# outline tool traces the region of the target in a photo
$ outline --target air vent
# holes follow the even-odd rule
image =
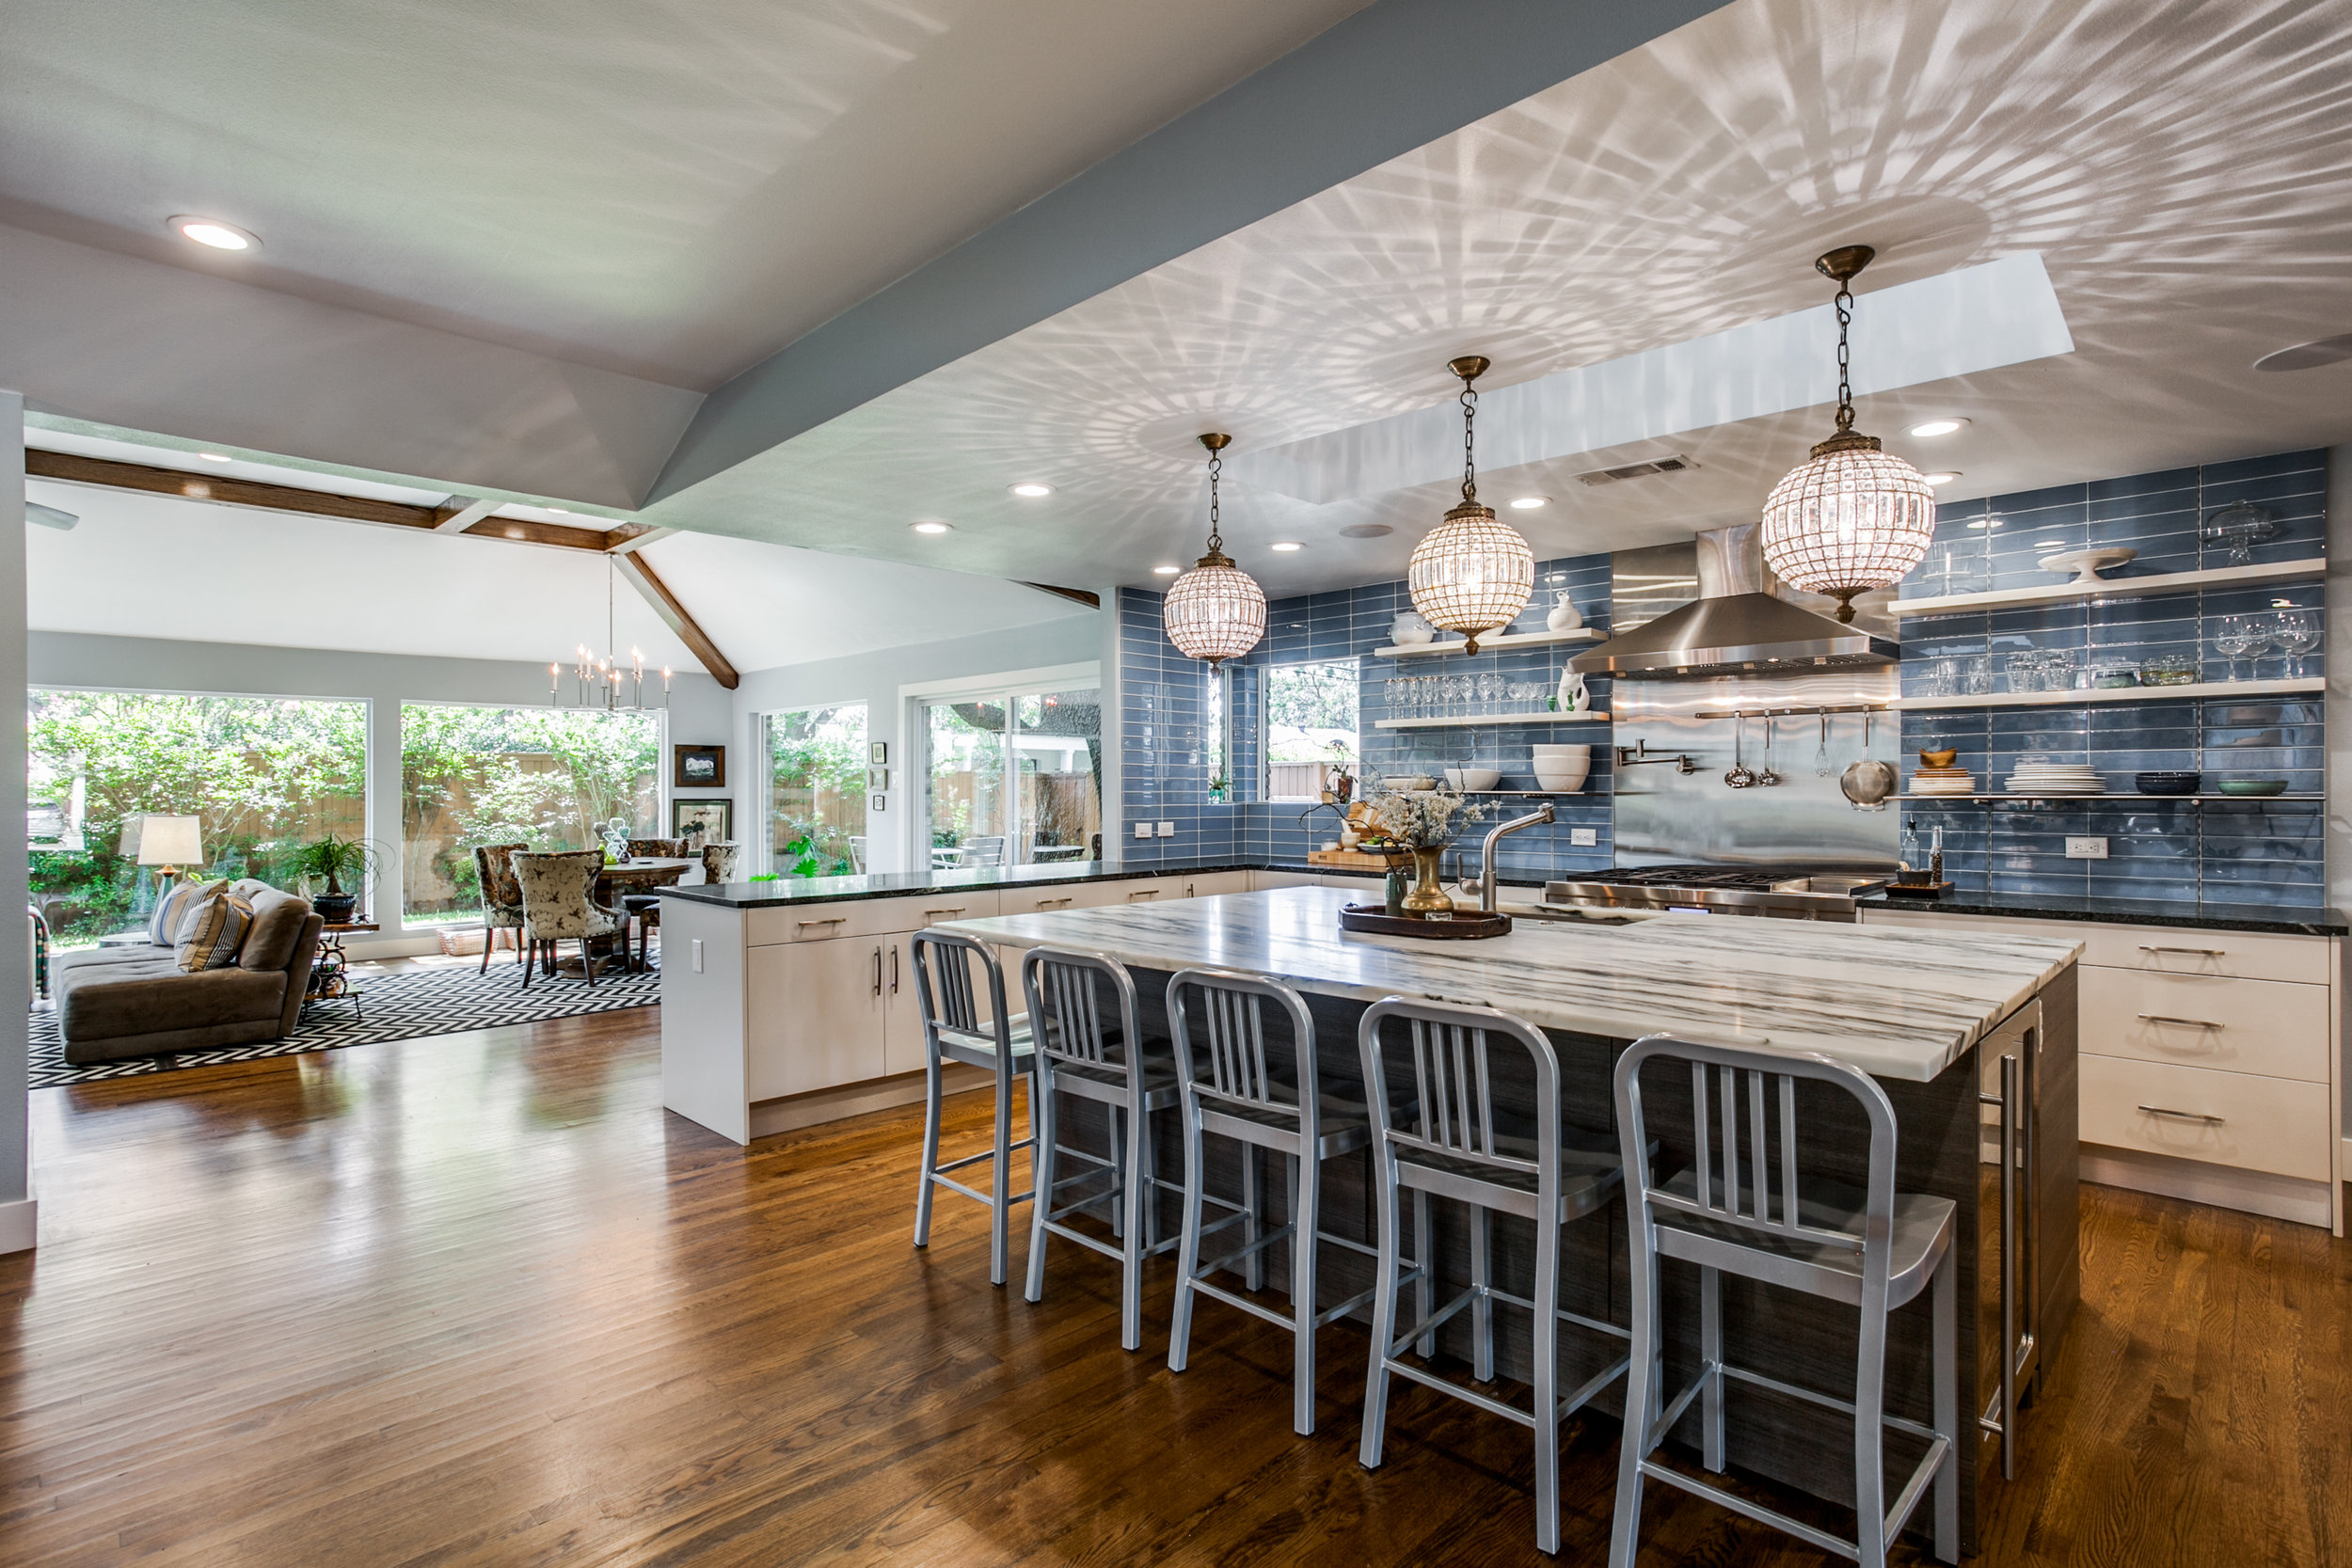
[[[1590,471],[1576,476],[1580,483],[1588,486],[1597,486],[1664,473],[1671,473],[1695,468],[1699,466],[1686,456],[1676,454],[1654,460]]]

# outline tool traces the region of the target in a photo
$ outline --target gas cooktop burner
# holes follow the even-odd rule
[[[1828,871],[1803,865],[1777,867],[1706,865],[1666,865],[1596,871],[1548,883],[1540,906],[1556,913],[1586,915],[1617,911],[1689,910],[1851,922],[1856,919],[1856,899],[1885,885],[1889,874],[1882,872]]]

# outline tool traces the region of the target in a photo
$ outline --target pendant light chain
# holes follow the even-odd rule
[[[1848,280],[1841,279],[1835,301],[1838,328],[1837,362],[1839,377],[1839,397],[1836,426],[1839,435],[1851,432],[1855,419],[1850,375],[1850,350],[1849,338],[1853,300]]]
[[[1219,530],[1219,479],[1221,472],[1221,451],[1213,450],[1209,461],[1209,474],[1211,488],[1210,529],[1207,543],[1208,552],[1212,555],[1221,554],[1221,537]]]
[[[1475,502],[1476,497],[1474,452],[1474,421],[1477,404],[1477,392],[1470,377],[1465,377],[1460,402],[1464,411],[1465,444],[1465,463],[1462,495],[1465,502]]]

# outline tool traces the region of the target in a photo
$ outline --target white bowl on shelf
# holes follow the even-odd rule
[[[1436,787],[1438,781],[1434,776],[1414,774],[1396,776],[1386,781],[1391,788],[1402,792],[1417,792],[1432,790]]]
[[[1472,792],[1493,790],[1501,778],[1500,769],[1482,768],[1449,768],[1444,770],[1447,784],[1457,792]]]
[[[1582,790],[1589,776],[1589,763],[1571,766],[1551,767],[1539,765],[1534,771],[1538,788],[1549,792],[1563,793],[1577,793]]]

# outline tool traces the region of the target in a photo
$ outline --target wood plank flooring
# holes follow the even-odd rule
[[[1384,1468],[1355,1463],[1365,1338],[1344,1324],[1326,1331],[1318,1436],[1290,1434],[1286,1338],[1213,1302],[1199,1307],[1191,1371],[1165,1370],[1170,1264],[1148,1277],[1146,1352],[1120,1352],[1111,1263],[1057,1246],[1041,1307],[986,1284],[985,1212],[946,1197],[932,1247],[910,1248],[917,1118],[892,1111],[739,1149],[659,1109],[657,1014],[638,1011],[36,1093],[34,1102],[43,1247],[0,1261],[0,1560],[11,1564],[892,1564],[1536,1562],[1525,1433],[1424,1391],[1399,1386]],[[2352,1560],[2352,1249],[2315,1229],[2086,1187],[2083,1303],[2026,1449],[2026,1480],[2001,1501],[1983,1563],[2029,1565],[2321,1564]],[[1774,1565],[1831,1560],[1714,1509],[1653,1486],[1644,1562]],[[1564,1467],[1565,1562],[1597,1562],[1608,1538],[1617,1426],[1603,1417],[1572,1425]],[[955,1105],[955,1152],[981,1146],[983,1097]]]

